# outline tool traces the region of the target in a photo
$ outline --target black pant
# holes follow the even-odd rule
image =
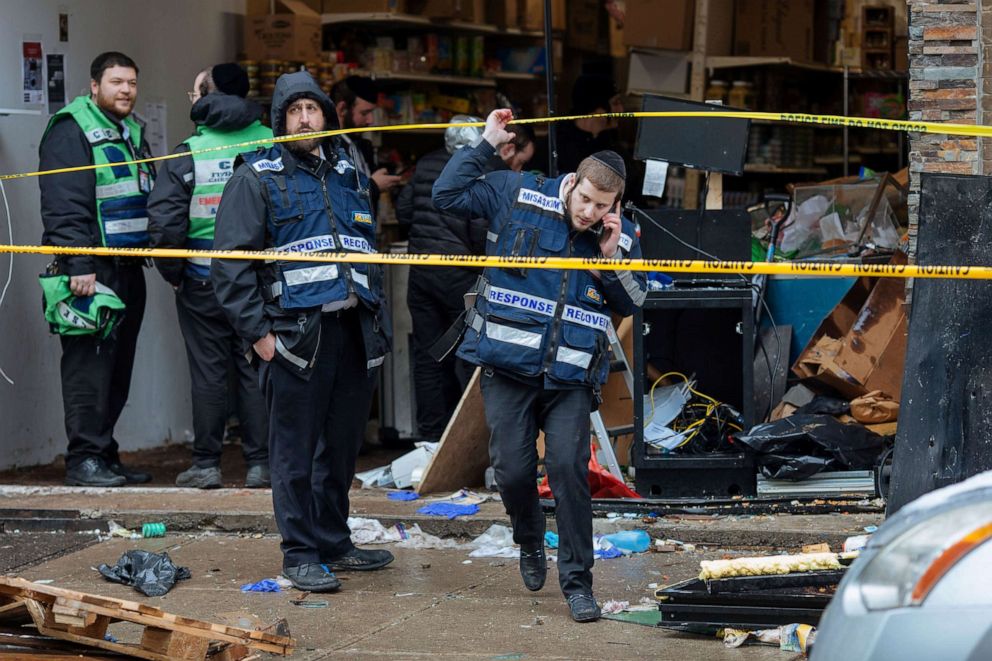
[[[92,335],[60,336],[62,347],[61,376],[67,438],[66,466],[71,469],[90,457],[100,458],[109,463],[118,463],[118,444],[114,436],[114,429],[128,398],[136,346],[145,307],[146,293],[144,275],[140,264],[124,262],[117,266],[110,260],[98,263],[97,280],[115,291],[126,307],[123,318],[110,337],[102,340]]]
[[[476,281],[478,275],[461,269],[445,268],[411,267],[408,285],[407,304],[411,315],[413,327],[414,384],[418,433],[422,438],[436,440],[440,438],[475,368],[456,358],[453,351],[439,364],[428,352],[434,343],[450,327],[464,310],[464,295]]]
[[[268,464],[267,423],[264,400],[258,386],[257,373],[250,366],[244,355],[242,343],[226,318],[215,296],[210,282],[185,278],[176,297],[177,315],[186,346],[191,380],[194,437],[193,464],[200,467],[215,467],[220,466],[222,447],[228,415],[229,371],[233,368],[236,373],[238,415],[242,432],[242,450],[247,464]]]
[[[537,385],[530,385],[484,369],[481,382],[487,422],[491,431],[489,450],[502,500],[512,522],[514,541],[523,546],[535,547],[544,543],[545,518],[540,506],[536,484],[538,458],[536,444],[539,429],[545,432],[545,464],[556,505],[555,513],[559,534],[558,565],[560,586],[565,595],[591,592],[594,557],[592,545],[592,511],[588,475],[590,455],[590,412],[592,393],[591,389],[549,390]]]
[[[368,371],[357,309],[322,315],[319,353],[309,381],[295,375],[275,361],[263,364],[260,376],[269,414],[269,452],[273,502],[276,521],[281,534],[284,567],[330,560],[353,549],[347,522],[349,507],[348,493],[355,473],[355,464],[363,439],[376,381],[376,370]]]

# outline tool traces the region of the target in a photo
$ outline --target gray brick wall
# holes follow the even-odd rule
[[[908,108],[910,120],[973,124],[981,122],[982,110],[992,110],[992,96],[985,98],[982,93],[985,89],[992,90],[992,0],[909,0],[909,54],[910,74]],[[918,218],[920,173],[925,172],[972,174],[992,174],[992,140],[934,134],[911,134],[909,159],[911,192],[909,198],[910,238],[910,259],[915,259]]]

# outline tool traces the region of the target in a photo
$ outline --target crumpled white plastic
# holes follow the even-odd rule
[[[387,528],[377,520],[357,517],[349,517],[347,522],[351,532],[352,542],[359,545],[395,543],[398,548],[428,549],[457,549],[468,548],[455,540],[444,539],[423,532],[417,523],[409,527],[400,524]]]
[[[520,549],[514,545],[512,531],[509,527],[494,523],[487,531],[469,543],[469,547],[474,549],[468,556],[473,557],[519,558]]]

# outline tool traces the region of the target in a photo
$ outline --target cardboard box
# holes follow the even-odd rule
[[[692,48],[695,4],[694,0],[626,0],[626,9],[624,23],[624,42],[629,46],[673,50],[688,50]]]
[[[460,0],[458,10],[460,20],[468,22],[484,24],[486,21],[486,5],[485,0]]]
[[[245,9],[245,15],[250,16],[263,15],[273,13],[292,13],[281,0],[276,0],[274,12],[270,11],[273,3],[268,0],[246,0]],[[322,0],[297,0],[299,4],[306,5],[313,13],[318,14],[322,12]],[[329,0],[323,0],[325,3]]]
[[[518,15],[518,4],[517,0],[486,0],[486,23],[498,26],[503,28],[510,27],[517,27],[519,18]]]
[[[401,13],[405,11],[405,0],[323,0],[321,11],[324,13],[353,13],[376,12],[390,12]]]
[[[740,56],[757,56],[788,57],[797,61],[809,62],[813,60],[814,0],[748,0],[736,2],[735,23],[734,54]]]
[[[460,12],[460,4],[459,0],[406,0],[407,12],[409,14],[431,18],[441,18],[452,19],[459,18]]]
[[[734,42],[734,0],[709,0],[709,12],[707,22],[706,47],[705,51],[707,56],[729,56],[733,54]]]
[[[245,54],[251,60],[279,59],[291,61],[319,61],[321,46],[321,16],[300,0],[283,0],[278,4],[291,13],[245,16]]]
[[[849,400],[878,389],[896,401],[900,399],[906,348],[908,323],[905,311],[905,283],[899,279],[863,277],[857,280],[848,293],[823,321],[793,366],[792,371],[806,382],[825,385]],[[905,263],[905,257],[898,252],[892,263]]]
[[[603,3],[597,0],[574,0],[570,5],[567,17],[568,26],[567,35],[570,46],[581,50],[598,51],[600,46],[600,26],[607,16]]]
[[[627,81],[627,93],[684,94],[687,90],[690,53],[681,52],[657,52],[632,49],[629,56],[629,65]]]
[[[527,30],[544,30],[544,0],[516,0],[518,15],[517,27]],[[566,0],[552,0],[552,30],[564,31],[567,27],[566,14]]]

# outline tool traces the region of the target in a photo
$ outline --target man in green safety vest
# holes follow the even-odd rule
[[[245,349],[216,299],[210,280],[210,259],[191,258],[186,260],[156,259],[157,270],[175,288],[178,320],[186,345],[191,379],[194,437],[192,466],[177,477],[177,487],[214,488],[222,487],[221,454],[228,412],[229,369],[233,364],[237,377],[237,406],[243,454],[247,464],[246,488],[269,487],[266,405],[257,384],[257,374],[244,358]],[[168,248],[212,249],[216,212],[238,153],[270,145],[272,131],[260,122],[262,107],[246,99],[250,84],[245,70],[233,62],[204,69],[197,75],[189,97],[193,104],[189,116],[197,127],[195,133],[177,147],[176,152],[191,154],[163,162],[148,207],[150,242],[153,247]],[[257,142],[253,146],[227,147],[244,142]]]
[[[155,172],[150,164],[125,164],[150,155],[142,123],[131,114],[136,100],[138,69],[133,60],[120,52],[104,52],[91,63],[90,95],[79,96],[52,117],[40,144],[40,171],[117,162],[119,165],[39,177],[44,245],[74,246],[143,247],[148,245],[146,204]],[[114,428],[128,398],[136,344],[144,311],[146,294],[142,259],[63,255],[56,260],[53,271],[69,277],[69,288],[76,297],[92,297],[100,286],[113,292],[124,304],[123,318],[111,334],[62,334],[61,378],[68,443],[66,458],[66,484],[111,487],[150,481],[151,475],[126,469],[120,462]]]

